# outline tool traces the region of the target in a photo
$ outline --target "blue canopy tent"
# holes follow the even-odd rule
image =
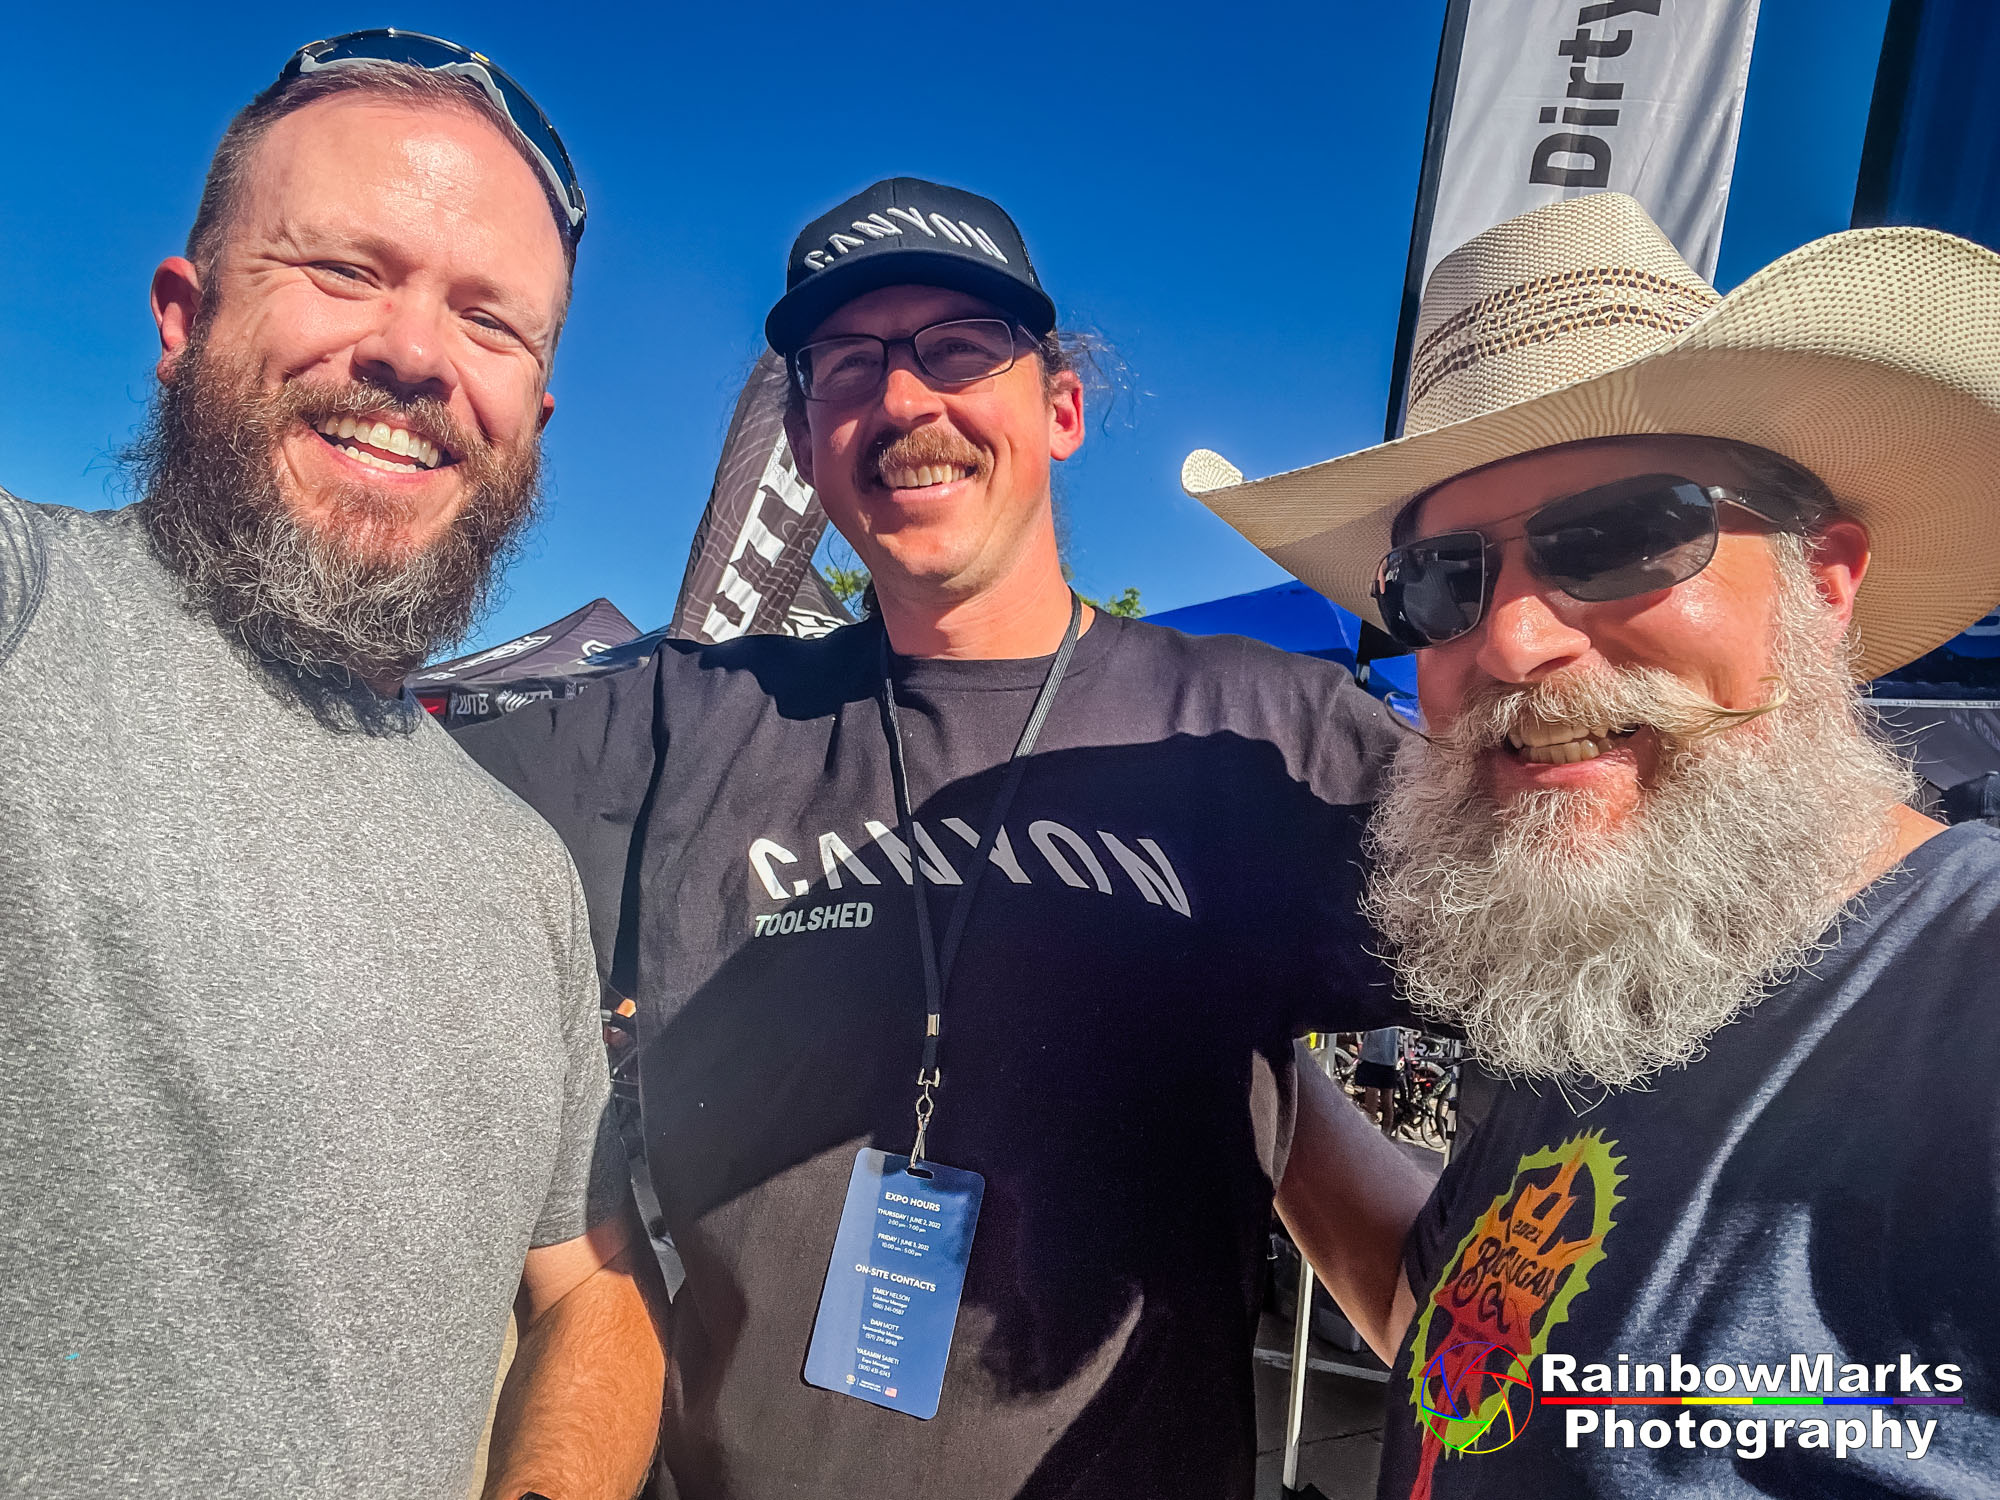
[[[1409,656],[1375,657],[1362,664],[1362,621],[1301,582],[1291,581],[1268,588],[1149,615],[1148,621],[1195,635],[1242,635],[1285,649],[1333,661],[1353,672],[1362,685],[1409,722],[1416,722],[1415,659]]]

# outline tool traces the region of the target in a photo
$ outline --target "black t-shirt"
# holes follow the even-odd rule
[[[667,1451],[684,1500],[872,1497],[1249,1496],[1256,1448],[1250,1359],[1274,1176],[1290,1136],[1293,1037],[1309,1029],[1369,1028],[1396,1017],[1357,913],[1360,825],[1402,730],[1338,668],[1238,638],[1197,638],[1100,614],[1080,640],[979,891],[946,996],[932,1159],[985,1174],[985,1195],[938,1416],[924,1422],[804,1384],[802,1368],[855,1149],[909,1150],[925,1011],[907,860],[897,827],[879,699],[880,625],[867,621],[812,643],[774,637],[663,649],[656,661],[560,705],[531,707],[464,735],[465,746],[552,822],[577,858],[610,983],[637,1000],[647,1158],[688,1278],[674,1306],[675,1405]],[[940,934],[1049,661],[897,660],[893,671],[935,927]]]
[[[1715,1035],[1704,1058],[1632,1092],[1509,1088],[1444,1177],[1411,1236],[1405,1262],[1419,1313],[1391,1382],[1381,1497],[1780,1496],[1819,1500],[1891,1494],[1957,1500],[2000,1494],[2000,934],[2000,832],[1964,826],[1935,836],[1856,900],[1824,959]],[[1554,1396],[1852,1396],[1959,1395],[1965,1404],[1567,1407],[1547,1403]],[[1863,1444],[1838,1457],[1841,1419],[1862,1423]],[[1729,1444],[1705,1447],[1705,1422],[1727,1422]],[[1912,1423],[1936,1422],[1920,1459]],[[1573,1390],[1550,1381],[1564,1356]],[[1939,1366],[1958,1365],[1957,1390]]]

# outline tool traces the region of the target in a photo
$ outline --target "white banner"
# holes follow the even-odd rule
[[[1628,192],[1641,202],[1695,270],[1713,280],[1731,178],[1759,0],[1457,0],[1452,19],[1464,18],[1456,76],[1417,291],[1443,256],[1492,225],[1561,198],[1608,190]]]

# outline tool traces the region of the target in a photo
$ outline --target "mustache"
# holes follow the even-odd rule
[[[467,432],[442,399],[434,396],[406,396],[375,382],[357,379],[337,381],[290,381],[270,394],[268,411],[274,433],[294,420],[311,425],[334,418],[389,417],[442,450],[447,464],[487,450],[488,444]]]
[[[871,465],[876,478],[883,478],[888,470],[950,465],[972,468],[975,477],[984,477],[991,471],[991,459],[987,454],[956,433],[935,424],[928,424],[904,433],[884,436],[873,448]]]
[[[1490,682],[1474,689],[1450,727],[1430,734],[1431,743],[1447,753],[1471,755],[1498,748],[1523,725],[1598,725],[1621,731],[1650,728],[1671,746],[1689,745],[1780,709],[1791,696],[1783,676],[1773,675],[1759,679],[1770,691],[1764,702],[1742,710],[1724,707],[1671,673],[1657,668],[1602,667],[1573,669],[1522,687]]]

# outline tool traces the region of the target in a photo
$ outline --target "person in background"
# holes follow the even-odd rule
[[[1358,838],[1379,774],[1405,735],[1339,668],[1238,638],[1198,640],[1083,607],[1064,581],[1050,494],[1051,470],[1085,441],[1083,386],[1015,222],[988,198],[902,177],[871,186],[800,233],[765,332],[792,370],[791,447],[831,520],[870,569],[878,610],[816,642],[771,636],[664,645],[649,666],[464,733],[466,748],[561,831],[584,875],[605,979],[637,1002],[646,1159],[687,1278],[673,1305],[674,1398],[663,1447],[680,1500],[773,1496],[1248,1500],[1257,1464],[1253,1361],[1275,1180],[1292,1130],[1296,1036],[1395,1018],[1359,916]],[[984,1184],[956,1304],[915,1264],[945,1200],[905,1181],[898,1198],[876,1193],[920,1153],[941,1182]],[[1347,1230],[1369,1299],[1386,1309],[1400,1231],[1357,1220]],[[832,1255],[857,1202],[862,1223],[898,1225],[883,1264]],[[1349,1150],[1396,1156],[1352,1109]]]
[[[631,1221],[624,1159],[604,1119],[607,1082],[583,897],[561,843],[398,693],[403,674],[467,628],[504,551],[534,510],[538,446],[584,204],[566,155],[539,112],[490,60],[434,39],[374,31],[312,44],[231,123],[213,160],[187,247],[153,274],[160,391],[136,456],[137,505],[95,514],[0,497],[0,980],[0,1202],[0,1468],[11,1494],[61,1500],[109,1495],[464,1497],[512,1308],[520,1311],[520,1349],[499,1399],[486,1494],[628,1500],[653,1452],[665,1366],[644,1293],[659,1275]]]
[[[1402,1061],[1402,1032],[1400,1027],[1386,1027],[1369,1031],[1362,1036],[1355,1072],[1355,1083],[1362,1088],[1361,1108],[1371,1116],[1378,1119],[1384,1136],[1393,1136],[1396,1123],[1396,1096]]]
[[[1600,193],[1547,206],[1481,234],[1442,262],[1427,286],[1412,362],[1409,435],[1399,443],[1207,497],[1307,577],[1414,646],[1428,735],[1403,752],[1372,824],[1368,903],[1415,1011],[1461,1028],[1476,1055],[1526,1086],[1505,1090],[1413,1224],[1391,1326],[1402,1330],[1384,1436],[1383,1497],[1993,1496],[2000,1459],[2000,1218],[2000,964],[2000,832],[1975,823],[1948,829],[1912,810],[1913,773],[1874,733],[1858,684],[1935,648],[2000,600],[2000,535],[1991,524],[2000,439],[2000,255],[1927,229],[1841,233],[1798,250],[1719,298],[1628,196]],[[1308,1256],[1321,1255],[1366,1186],[1320,1124],[1317,1096],[1305,1102],[1281,1200]],[[1679,1399],[1743,1400],[1755,1388],[1806,1404],[1701,1408],[1552,1405],[1558,1397]],[[1813,1394],[1883,1402],[1864,1422]],[[1938,1088],[1940,1058],[1969,1086]]]
[[[2000,772],[1987,772],[1946,789],[1941,800],[1945,822],[1953,824],[1977,820],[2000,826]]]

